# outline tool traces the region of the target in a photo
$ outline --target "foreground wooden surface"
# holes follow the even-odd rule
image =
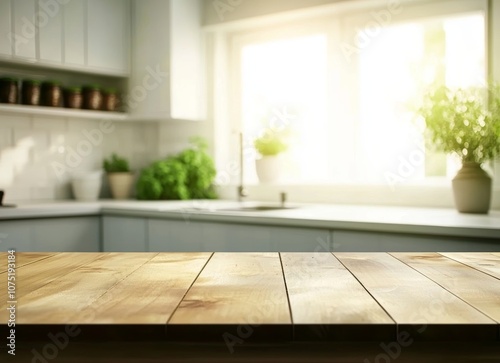
[[[80,341],[137,339],[147,341],[225,341],[238,346],[245,342],[263,340],[277,342],[304,341],[397,341],[403,332],[416,341],[472,341],[498,343],[500,334],[500,255],[491,253],[199,253],[17,253],[16,258],[17,327],[19,339],[46,337],[49,331],[63,331],[67,324],[78,325],[81,330],[74,339]],[[6,265],[7,253],[0,254],[0,324],[6,324],[8,302]]]

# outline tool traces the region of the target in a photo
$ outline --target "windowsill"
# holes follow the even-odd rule
[[[287,201],[299,203],[316,203],[395,206],[439,208],[455,208],[451,183],[446,181],[440,182],[433,182],[409,185],[399,185],[392,187],[388,185],[328,185],[324,184],[306,185],[291,184],[281,185],[275,185],[249,184],[245,186],[249,193],[247,200],[272,201],[279,201],[281,192],[287,192]],[[237,199],[237,184],[231,184],[217,187],[222,199]],[[500,210],[500,187],[496,186],[493,188],[491,210]]]

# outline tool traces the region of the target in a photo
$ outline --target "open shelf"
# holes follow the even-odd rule
[[[73,109],[57,107],[31,106],[12,104],[0,104],[0,113],[8,113],[29,115],[48,116],[61,117],[76,118],[99,119],[104,119],[118,121],[128,121],[128,114],[123,112],[98,111],[78,109]]]

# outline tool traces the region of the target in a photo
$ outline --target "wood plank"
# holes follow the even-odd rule
[[[56,253],[38,252],[15,252],[16,260],[16,270],[27,265],[52,257],[56,255]],[[7,252],[3,253],[0,253],[0,259],[1,257],[0,266],[0,274],[5,273],[7,264]]]
[[[40,259],[31,263],[27,263],[16,269],[16,277],[18,282],[23,282],[17,284],[16,291],[19,296],[27,294],[76,269],[77,268],[101,257],[101,253],[55,253],[57,254],[48,253],[46,258]],[[5,298],[5,292],[3,289],[0,293],[0,299]],[[18,255],[22,260],[24,253],[19,253]],[[28,260],[32,259],[28,256]]]
[[[251,324],[286,324],[291,322],[285,286],[279,257],[278,253],[215,253],[212,257],[171,318],[168,324],[181,324],[186,323],[193,324],[228,324],[245,322]]]
[[[387,339],[392,340],[396,335],[396,327],[395,323],[346,268],[330,253],[281,253],[283,267],[295,330],[295,337],[302,339],[314,338],[335,339],[347,340],[346,334],[350,334],[351,339],[364,339],[368,337],[381,340]]]
[[[73,323],[80,324],[84,323],[101,324],[165,324],[211,256],[211,253],[161,253],[140,267],[79,313],[70,318]]]
[[[236,336],[239,327],[243,324],[248,327],[246,331],[251,330],[251,338],[258,339],[271,336],[275,339],[291,339],[291,320],[285,285],[280,260],[278,253],[214,253],[214,254],[180,304],[168,322],[167,333],[169,339],[215,339],[220,341],[225,334],[232,334]],[[255,328],[249,326],[262,324],[267,326]]]
[[[486,316],[434,282],[390,255],[385,253],[335,253],[335,255],[364,286],[368,291],[397,323],[399,331],[407,331],[414,340],[452,339],[470,339],[497,340],[497,323]],[[449,276],[449,278],[459,278],[459,276]]]
[[[496,278],[500,279],[500,255],[493,253],[441,253],[442,255],[467,265],[492,276]]]
[[[497,322],[500,322],[500,280],[468,266],[443,256],[437,253],[392,253],[393,256],[420,272],[477,309]]]
[[[51,253],[39,254],[40,259],[36,259],[35,253],[17,253],[16,255],[21,261],[21,266],[16,269],[16,293],[17,299],[48,284],[54,280],[63,276],[77,268],[98,258],[103,255],[96,253]],[[0,277],[0,322],[4,321],[8,315],[6,309],[8,300],[7,297],[7,280],[4,274],[4,278]],[[44,254],[47,258],[41,258]]]
[[[23,312],[18,315],[18,324],[68,324],[68,317],[74,315],[86,307],[90,305],[107,291],[145,263],[155,257],[158,253],[102,253],[99,258],[75,269],[67,273],[61,274],[49,284],[43,286],[34,291],[19,296],[18,311]],[[51,262],[50,267],[58,271],[58,264]],[[61,260],[60,265],[64,265]]]

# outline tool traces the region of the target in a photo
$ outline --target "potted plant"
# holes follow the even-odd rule
[[[134,179],[134,173],[130,171],[128,160],[119,156],[115,153],[113,153],[110,158],[103,161],[103,167],[107,174],[113,198],[118,199],[126,199],[130,197],[131,192]]]
[[[212,158],[207,152],[207,144],[205,140],[199,137],[195,137],[190,139],[190,146],[182,151],[158,161],[154,162],[149,166],[143,169],[139,177],[136,188],[137,192],[137,198],[141,200],[176,200],[199,199],[217,199],[217,194],[213,185],[216,175],[216,170],[214,162]]]
[[[484,162],[494,159],[500,152],[500,94],[498,86],[493,86],[487,89],[472,88],[452,90],[446,87],[442,86],[434,89],[425,96],[423,105],[419,110],[420,115],[424,118],[427,131],[433,144],[441,151],[458,154],[462,161],[462,166],[452,182],[455,204],[458,211],[464,213],[488,213],[490,207],[492,183],[491,178],[481,166]]]
[[[256,160],[256,171],[261,183],[273,183],[279,181],[282,173],[282,162],[280,156],[280,154],[287,150],[287,144],[283,141],[283,137],[278,132],[271,129],[266,129],[261,136],[254,140],[254,148],[257,150],[261,157]]]

